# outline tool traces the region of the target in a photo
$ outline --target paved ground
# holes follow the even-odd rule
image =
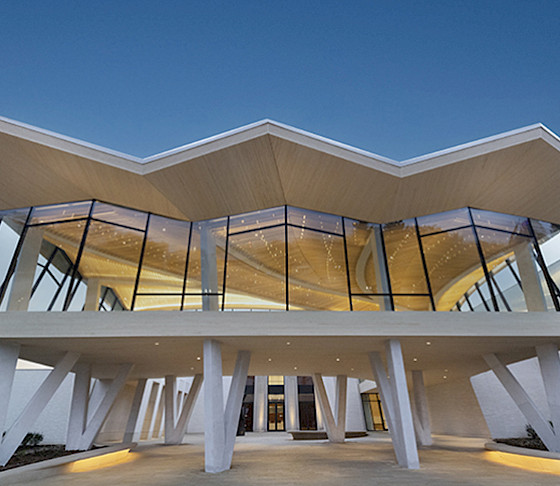
[[[203,435],[189,435],[185,444],[178,446],[164,446],[160,444],[145,444],[137,447],[134,461],[95,471],[68,474],[26,484],[30,486],[99,485],[134,486],[151,485],[171,486],[180,485],[265,485],[270,486],[297,485],[387,485],[486,485],[490,486],[533,485],[560,485],[560,476],[531,472],[494,463],[487,460],[488,454],[482,448],[484,440],[437,436],[433,447],[420,450],[421,469],[413,471],[400,468],[394,462],[390,441],[386,434],[376,433],[367,438],[351,440],[344,444],[330,444],[324,441],[293,442],[288,434],[280,433],[248,434],[237,439],[232,470],[219,474],[203,473]]]

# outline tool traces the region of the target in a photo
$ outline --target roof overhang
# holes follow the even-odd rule
[[[560,139],[543,125],[535,125],[405,161],[399,162],[275,122],[265,120],[143,159],[124,154],[0,117],[0,209],[6,209],[87,199],[96,199],[184,219],[200,220],[287,204],[375,222],[387,222],[469,206],[560,223]]]

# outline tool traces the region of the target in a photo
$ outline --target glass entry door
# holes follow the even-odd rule
[[[284,416],[284,403],[285,402],[281,401],[268,402],[268,431],[285,431]]]

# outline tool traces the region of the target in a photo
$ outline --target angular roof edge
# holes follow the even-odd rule
[[[144,158],[137,157],[0,116],[0,133],[9,135],[141,175],[157,171],[265,135],[270,135],[338,157],[398,177],[404,177],[420,173],[467,159],[537,139],[543,140],[560,152],[560,137],[545,126],[539,123],[408,159],[401,162],[281,123],[266,119],[240,127]]]

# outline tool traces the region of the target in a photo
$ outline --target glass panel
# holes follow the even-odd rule
[[[288,223],[306,228],[312,228],[324,231],[342,235],[342,218],[338,216],[313,211],[290,207],[288,207]]]
[[[430,298],[427,296],[393,296],[395,311],[431,311],[432,309]]]
[[[95,201],[92,216],[97,219],[143,230],[145,229],[147,218],[147,213]]]
[[[22,229],[22,226],[17,227],[6,220],[2,220],[0,223],[0,284],[4,281],[14,253],[18,243]]]
[[[520,217],[511,215],[482,210],[471,209],[475,225],[485,226],[523,234],[531,235],[527,218]]]
[[[343,240],[338,236],[311,231],[301,228],[288,227],[289,243],[288,253],[289,261],[289,296],[290,308],[334,310],[349,310],[348,292]]]
[[[62,250],[73,264],[75,262],[78,250],[82,240],[84,230],[86,225],[86,221],[77,221],[75,222],[59,223],[37,227],[33,227],[29,228],[28,233],[32,232],[43,232],[43,239]],[[56,265],[61,265],[60,270],[66,273],[67,265],[67,260],[59,257],[52,263]]]
[[[376,296],[356,295],[352,295],[352,307],[354,311],[390,311],[391,307],[390,296]]]
[[[275,208],[247,213],[230,217],[230,234],[266,226],[270,226],[283,223],[285,222],[284,213],[284,206]]]
[[[460,298],[477,282],[484,278],[484,274],[481,264],[472,228],[465,228],[435,235],[422,237],[422,241],[430,280],[432,288],[436,310],[446,311],[451,309]]]
[[[181,296],[142,296],[138,295],[136,298],[134,309],[136,311],[165,310],[181,310]]]
[[[199,293],[203,292],[202,277],[206,279],[204,287],[204,293],[221,293],[223,285],[223,276],[225,259],[226,229],[227,218],[221,218],[197,223],[193,223],[190,252],[189,257],[187,279],[187,293]],[[207,264],[208,272],[203,275],[201,273],[201,257]],[[205,252],[201,252],[201,234],[206,242]]]
[[[119,299],[126,308],[130,308],[138,267],[138,263],[140,255],[144,233],[142,232],[92,220],[89,228],[84,249],[80,263],[79,269],[84,278],[93,278],[98,279],[101,285],[111,287]]]
[[[268,379],[268,384],[271,385],[284,385],[284,376],[269,376]]]
[[[185,269],[190,223],[179,221],[153,215],[150,219],[138,290],[139,293],[182,293]]]
[[[382,241],[381,229],[380,225],[370,223],[366,223],[345,219],[345,227],[351,290],[354,293],[390,293],[389,288]]]
[[[21,233],[21,230],[24,226],[31,208],[24,208],[20,209],[5,210],[0,211],[0,218],[3,222],[7,223],[10,227],[19,233]]]
[[[229,239],[227,268],[225,305],[226,309],[286,309],[284,233],[285,227],[281,227],[264,230],[258,230],[238,235],[231,235]]]
[[[85,201],[81,202],[44,206],[42,206],[33,208],[30,224],[49,223],[65,220],[70,220],[88,217],[92,201]]]
[[[456,228],[464,226],[471,225],[470,217],[467,208],[460,209],[432,215],[417,218],[420,234],[423,235]]]
[[[428,293],[424,269],[421,258],[415,226],[414,220],[407,220],[384,225],[383,230],[386,252],[386,256],[390,275],[391,287],[393,293]]]

